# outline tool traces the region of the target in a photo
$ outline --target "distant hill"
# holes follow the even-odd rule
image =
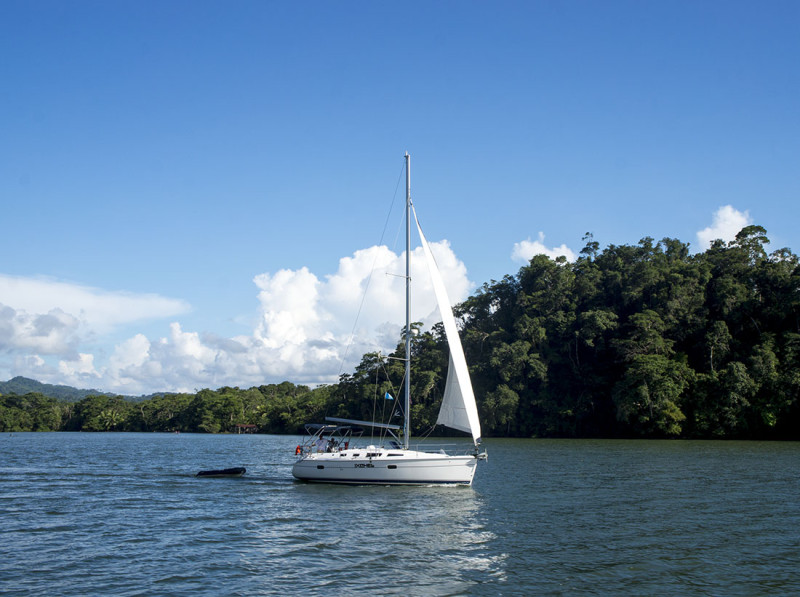
[[[73,402],[78,401],[90,395],[104,395],[113,396],[118,395],[93,389],[80,389],[64,385],[45,384],[38,381],[20,376],[17,376],[5,382],[0,382],[0,393],[5,395],[12,394],[22,395],[30,393],[39,393],[46,396],[69,402]]]

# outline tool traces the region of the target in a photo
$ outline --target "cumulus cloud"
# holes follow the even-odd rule
[[[719,239],[726,241],[730,241],[734,240],[737,233],[747,226],[752,224],[752,220],[748,211],[740,212],[730,205],[726,205],[721,207],[713,214],[711,226],[705,228],[697,232],[697,236],[699,247],[703,250],[708,249],[713,241]]]
[[[558,247],[548,248],[544,243],[545,235],[540,230],[537,240],[533,241],[529,238],[514,244],[512,252],[512,259],[516,262],[525,264],[529,262],[531,258],[537,255],[542,254],[554,259],[560,256],[565,256],[568,261],[574,261],[577,257],[575,253],[564,244]]]
[[[80,379],[93,378],[98,378],[100,377],[94,367],[94,356],[91,354],[79,353],[75,359],[71,360],[63,360],[59,362],[59,372],[71,379],[80,378]]]
[[[340,259],[336,272],[319,276],[306,268],[258,274],[253,280],[258,292],[258,317],[251,334],[226,339],[212,333],[184,330],[180,323],[173,320],[165,337],[151,339],[140,333],[116,345],[104,363],[82,348],[86,336],[79,333],[85,321],[94,321],[96,330],[104,320],[116,325],[121,320],[83,311],[68,317],[69,305],[40,323],[41,346],[52,346],[49,352],[38,353],[55,357],[17,359],[17,373],[50,382],[93,387],[132,395],[157,391],[193,391],[200,388],[227,385],[250,386],[289,380],[299,384],[335,383],[340,373],[352,370],[365,352],[394,349],[399,340],[405,315],[405,256],[378,245]],[[421,247],[412,253],[412,318],[429,326],[441,321]],[[447,241],[430,243],[452,301],[465,300],[472,288],[464,264],[456,257]],[[0,338],[14,338],[14,331],[2,332],[19,317],[13,308],[0,309]],[[168,308],[180,309],[182,302],[162,303]],[[33,316],[27,316],[22,322],[34,328]],[[94,299],[108,293],[93,292]]]
[[[87,343],[124,326],[148,320],[176,316],[189,310],[189,303],[152,294],[138,294],[126,292],[113,292],[72,283],[44,278],[29,278],[0,274],[0,354],[11,356],[3,363],[10,372],[56,383],[84,384],[88,381],[105,381],[104,372],[96,369],[95,356],[84,349]]]
[[[29,313],[0,303],[0,350],[10,353],[19,352],[42,354],[62,354],[71,352],[78,343],[80,323],[77,318],[59,308],[55,308],[43,313]]]

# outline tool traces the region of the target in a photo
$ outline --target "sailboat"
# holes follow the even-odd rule
[[[472,485],[478,461],[486,458],[486,452],[481,450],[481,429],[473,390],[464,353],[447,293],[429,245],[423,233],[411,200],[410,155],[405,153],[406,193],[405,217],[406,223],[406,313],[405,336],[404,421],[400,436],[401,425],[327,417],[325,423],[307,424],[308,439],[296,448],[297,459],[292,469],[293,476],[299,480],[325,483],[397,485]],[[410,445],[411,336],[410,295],[411,216],[412,212],[430,274],[450,352],[449,366],[444,395],[437,420],[438,424],[468,433],[472,436],[472,446],[462,453]],[[383,443],[357,446],[366,428],[380,431]]]

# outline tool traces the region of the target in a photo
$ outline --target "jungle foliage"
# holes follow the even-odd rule
[[[767,232],[759,226],[747,226],[730,242],[716,241],[704,253],[690,254],[689,245],[674,239],[643,238],[637,245],[611,245],[602,251],[589,233],[583,239],[587,243],[574,263],[537,255],[515,275],[488,283],[454,310],[462,325],[462,339],[473,379],[484,436],[547,437],[648,437],[800,439],[800,269],[797,256],[786,248],[767,254]],[[71,404],[37,394],[0,396],[0,430],[93,430],[234,432],[237,424],[250,424],[267,433],[297,433],[305,422],[335,416],[366,420],[391,419],[398,402],[383,398],[402,394],[403,339],[391,355],[365,354],[353,373],[341,375],[338,384],[312,389],[287,382],[243,390],[229,387],[189,394],[165,394],[134,403],[117,396],[91,396]],[[412,428],[423,433],[434,425],[447,373],[448,356],[442,328],[438,326],[412,337]]]

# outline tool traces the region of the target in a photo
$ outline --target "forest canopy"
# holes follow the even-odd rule
[[[706,252],[690,254],[689,245],[675,239],[644,238],[636,245],[610,245],[602,251],[588,232],[580,256],[574,262],[537,255],[516,274],[488,283],[455,309],[475,390],[484,437],[644,437],[800,439],[800,270],[797,256],[785,248],[767,254],[768,238],[762,226],[747,226],[731,242],[715,241]],[[319,421],[325,416],[371,419],[376,396],[401,393],[404,346],[401,338],[392,355],[366,354],[353,372],[341,375],[338,383],[313,389],[288,382],[244,389],[226,387],[189,394],[163,394],[135,402],[117,396],[91,395],[73,403],[34,393],[0,395],[0,431],[43,430],[237,432],[244,425],[263,433],[300,433],[305,422]],[[440,324],[412,338],[412,429],[427,431],[434,425],[447,373],[448,353]]]

